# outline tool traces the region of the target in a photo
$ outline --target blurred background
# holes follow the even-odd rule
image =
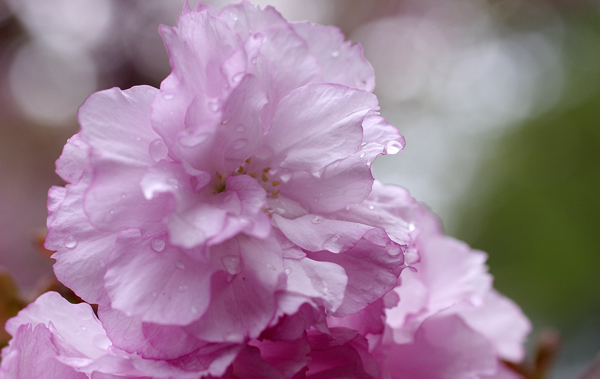
[[[382,114],[404,134],[408,143],[405,151],[393,157],[380,157],[374,166],[376,179],[408,188],[414,196],[440,215],[448,233],[487,253],[497,288],[520,304],[533,321],[537,331],[547,327],[557,328],[564,338],[552,379],[576,377],[600,349],[600,0],[282,0],[256,2],[262,6],[273,4],[288,20],[303,20],[339,26],[350,40],[361,43],[375,70]],[[52,260],[40,254],[38,244],[44,234],[47,188],[62,184],[53,167],[66,140],[77,131],[76,110],[90,93],[115,86],[125,89],[138,84],[158,85],[170,72],[167,56],[157,29],[159,24],[175,25],[184,0],[0,0],[0,265],[13,275],[24,294],[33,293],[42,279],[51,276]],[[229,1],[209,1],[219,7]]]

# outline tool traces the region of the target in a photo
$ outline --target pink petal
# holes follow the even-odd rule
[[[461,314],[466,323],[472,328],[488,338],[496,348],[498,354],[502,359],[514,362],[521,362],[525,354],[524,347],[524,343],[527,336],[531,331],[531,323],[525,316],[521,310],[514,302],[498,293],[497,291],[491,290],[485,297],[483,306],[477,308],[465,309]]]
[[[350,41],[345,41],[344,36],[338,28],[313,24],[306,22],[292,24],[297,33],[306,40],[312,54],[317,58],[322,70],[323,82],[336,83],[368,91],[372,91],[375,84],[373,69],[367,60],[363,57],[363,50],[361,46],[357,44],[352,45]]]
[[[40,323],[47,327],[51,324],[60,335],[81,353],[90,358],[96,358],[105,354],[107,347],[110,343],[102,326],[96,317],[91,307],[87,303],[71,304],[56,292],[47,292],[42,295],[33,303],[29,305],[16,316],[6,322],[6,330],[14,336],[21,325],[30,324],[34,327]]]
[[[89,171],[77,184],[68,186],[65,190],[55,186],[49,192],[49,203],[53,206],[49,208],[48,227],[48,233],[46,238],[45,247],[50,250],[57,252],[52,256],[56,261],[54,268],[55,274],[59,280],[70,288],[83,299],[92,303],[104,303],[109,300],[103,286],[103,280],[109,255],[114,247],[116,236],[110,233],[100,231],[91,225],[83,210],[82,200],[89,183]]]
[[[458,316],[448,316],[427,319],[421,326],[415,336],[415,341],[411,344],[396,344],[392,341],[386,341],[381,351],[385,351],[387,358],[384,365],[392,379],[414,378],[425,379],[468,379],[496,373],[497,363],[494,348],[485,338],[471,329]]]
[[[112,302],[112,307],[128,314],[139,316],[143,321],[175,325],[186,325],[199,318],[210,306],[210,278],[218,269],[212,265],[194,260],[178,248],[170,245],[163,240],[160,244],[161,250],[154,247],[152,238],[142,238],[138,231],[130,230],[119,235],[113,258],[109,265],[105,278],[105,285]]]
[[[48,329],[44,324],[39,324],[35,326],[30,324],[25,324],[20,326],[14,332],[14,338],[10,341],[10,345],[2,350],[2,365],[0,369],[0,377],[8,379],[29,379],[33,378],[56,379],[88,379],[86,374],[77,372],[72,368],[62,363],[55,359],[58,351],[52,342],[52,335]]]
[[[160,137],[152,130],[150,122],[151,105],[158,92],[155,88],[147,86],[137,86],[124,91],[114,88],[96,93],[90,96],[81,107],[78,114],[78,118],[81,125],[81,138],[87,142],[93,152],[92,159],[114,161],[119,162],[127,166],[147,166],[154,163],[149,150],[150,143]]]
[[[241,43],[239,37],[221,20],[205,12],[188,12],[179,17],[178,27],[161,26],[160,30],[169,54],[172,72],[161,84],[161,95],[157,97],[153,105],[152,122],[153,127],[163,138],[168,146],[172,146],[178,133],[182,131],[187,108],[196,95],[201,94],[216,101],[226,94],[227,80],[221,72],[219,65],[211,62],[223,62]],[[218,113],[217,109],[210,113]]]
[[[197,101],[192,102],[186,117],[186,131],[179,136],[178,143],[179,154],[189,165],[197,170],[209,172],[220,172],[224,174],[232,172],[260,149],[263,135],[263,127],[259,117],[260,112],[266,101],[265,95],[254,76],[247,74],[224,101],[222,116],[206,124],[201,120],[196,120],[196,115],[203,116],[202,110],[195,109],[198,105]]]
[[[268,145],[273,151],[272,162],[291,170],[304,170],[310,172],[314,172],[339,159],[347,157],[357,151],[362,138],[362,122],[366,114],[372,109],[377,108],[377,98],[369,92],[352,89],[338,85],[322,83],[312,83],[293,91],[280,102],[274,117],[272,130],[264,136],[264,144]]]
[[[198,321],[186,328],[197,337],[204,340],[218,342],[241,342],[248,338],[257,337],[271,321],[275,314],[276,309],[275,292],[283,288],[283,265],[280,245],[272,238],[261,240],[240,235],[235,239],[239,246],[239,252],[235,252],[231,247],[225,247],[219,252],[212,252],[218,254],[225,270],[216,273],[212,276],[210,297],[211,301],[210,307]]]

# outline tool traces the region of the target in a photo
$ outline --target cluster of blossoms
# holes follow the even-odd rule
[[[13,339],[2,351],[0,378],[100,379],[117,378],[268,378],[419,378],[517,378],[501,361],[520,361],[529,324],[517,306],[493,290],[484,255],[443,234],[438,219],[401,189],[373,181],[370,165],[378,155],[398,153],[405,145],[402,136],[379,115],[372,71],[359,46],[348,43],[336,28],[303,23],[289,23],[271,7],[261,10],[248,2],[219,9],[200,4],[183,12],[176,27],[161,27],[173,71],[157,89],[143,85],[123,91],[116,88],[93,94],[79,110],[80,132],[69,140],[57,164],[57,173],[69,184],[49,190],[47,248],[54,251],[56,277],[86,302],[99,305],[96,314],[88,303],[72,304],[53,291],[43,295],[5,324]]]

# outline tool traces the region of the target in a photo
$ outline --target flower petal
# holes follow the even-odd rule
[[[357,151],[362,139],[362,122],[367,113],[378,106],[376,97],[371,93],[333,84],[321,83],[312,83],[294,90],[279,103],[270,132],[265,135],[263,142],[272,149],[273,155],[272,162],[286,169],[314,172],[339,159],[347,157]]]

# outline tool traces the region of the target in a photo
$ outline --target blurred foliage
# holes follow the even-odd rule
[[[581,9],[565,13],[564,62],[566,71],[565,89],[559,104],[549,112],[525,122],[503,136],[490,147],[490,154],[482,166],[473,189],[457,207],[461,208],[459,227],[456,236],[489,253],[489,264],[499,290],[516,301],[533,320],[537,327],[553,325],[566,334],[578,331],[582,323],[593,323],[591,330],[600,330],[600,44],[600,15],[597,11]],[[600,336],[595,336],[596,349],[600,348]]]

